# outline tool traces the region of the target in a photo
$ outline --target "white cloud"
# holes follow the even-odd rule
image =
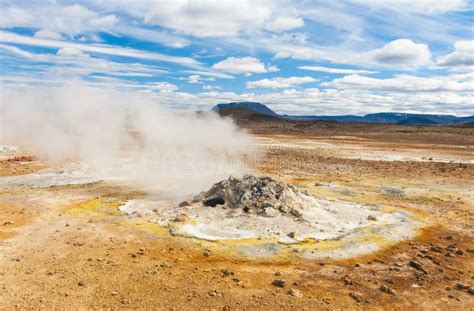
[[[6,7],[2,7],[0,11],[0,28],[27,27],[45,30],[72,35],[76,35],[85,32],[104,30],[109,30],[115,25],[118,19],[115,15],[101,15],[88,9],[87,7],[77,4],[63,6],[53,2],[34,2],[28,5],[27,9],[19,8],[14,6]]]
[[[380,49],[373,50],[368,53],[373,60],[381,64],[390,66],[411,67],[415,67],[427,65],[431,62],[431,52],[426,44],[418,44],[408,39],[398,39],[388,43]]]
[[[429,77],[430,78],[407,75],[398,76],[393,78],[381,79],[374,78],[357,75],[349,75],[342,78],[336,79],[330,82],[322,83],[321,86],[332,87],[343,89],[351,89],[397,92],[470,92],[474,91],[474,72],[469,74],[464,74]]]
[[[474,115],[474,108],[472,104],[474,97],[473,92],[417,92],[393,91],[380,93],[376,90],[356,89],[332,89],[320,90],[316,88],[294,89],[268,93],[248,93],[220,92],[213,90],[195,94],[184,92],[151,92],[146,94],[153,100],[174,109],[193,110],[208,110],[217,103],[236,101],[256,101],[264,103],[276,112],[297,115],[319,115],[364,114],[378,112],[398,112],[417,113],[450,114],[461,116]],[[43,79],[34,80],[16,77],[2,76],[0,80],[3,84],[3,91],[11,86],[10,82],[24,83],[24,85],[16,88],[22,92],[29,92],[30,88],[38,88],[40,84],[49,85],[53,83],[57,85],[64,81],[51,81]],[[123,80],[108,79],[100,82],[87,82],[93,86],[112,87],[140,92],[154,86],[135,83],[128,81],[124,83]],[[166,82],[161,82],[155,90],[167,89]],[[467,75],[458,75],[455,79],[467,79]],[[35,83],[35,86],[28,86],[28,83]]]
[[[385,1],[357,0],[356,2],[367,5],[372,8],[380,8],[392,10],[397,11],[408,12],[431,15],[432,14],[441,14],[453,11],[457,11],[465,9],[469,4],[469,0],[441,0],[437,1],[429,0],[407,0]]]
[[[155,66],[141,64],[139,63],[124,63],[115,62],[90,56],[78,49],[68,47],[60,49],[56,54],[32,53],[13,46],[0,44],[1,48],[16,56],[22,57],[33,61],[29,65],[30,69],[39,72],[42,76],[53,75],[72,76],[77,75],[82,76],[98,74],[109,76],[147,77],[153,77],[163,73],[169,72]],[[44,61],[50,63],[55,66],[47,67],[43,66]],[[37,69],[35,62],[40,62]]]
[[[240,58],[234,57],[230,57],[226,59],[213,65],[212,68],[218,71],[225,72],[233,74],[240,74],[245,73],[243,74],[254,73],[264,73],[268,71],[265,66],[259,59],[252,57],[244,57]]]
[[[8,45],[0,44],[0,48],[9,52],[12,54],[35,61],[51,61],[53,57],[51,56],[53,55],[45,54],[39,54],[31,53],[29,52],[13,46]]]
[[[266,20],[271,16],[271,9],[262,3],[248,0],[234,1],[198,1],[176,0],[174,1],[163,1],[157,2],[147,1],[143,1],[143,6],[138,9],[136,13],[143,16],[146,23],[159,25],[176,31],[181,33],[198,37],[211,37],[234,36],[243,31],[251,30],[261,28]]]
[[[267,66],[268,73],[269,72],[277,72],[281,70],[275,65],[271,65]]]
[[[259,88],[288,88],[297,85],[314,82],[317,82],[318,80],[308,76],[303,77],[286,77],[288,78],[281,77],[277,77],[270,79],[264,79],[256,81],[250,81],[246,83],[246,87],[250,89]]]
[[[81,50],[74,47],[65,47],[58,50],[57,53],[58,56],[64,56],[68,57],[73,56],[80,56],[85,55]]]
[[[113,27],[118,21],[118,18],[114,15],[107,15],[109,16],[105,16],[92,19],[89,21],[89,25],[93,27],[95,29],[109,29]]]
[[[195,83],[199,83],[199,80],[200,76],[198,75],[190,75],[188,78],[188,83],[192,83],[191,84]]]
[[[294,29],[303,27],[304,25],[304,20],[300,17],[296,18],[290,17],[277,17],[276,19],[270,22],[266,25],[266,29],[275,32],[281,32]]]
[[[0,28],[11,28],[24,26],[28,25],[34,21],[34,17],[27,11],[20,8],[12,7],[6,8],[1,8],[0,13]]]
[[[324,72],[338,74],[374,74],[378,72],[376,71],[361,70],[337,68],[318,66],[300,66],[299,69],[307,70],[311,71]]]
[[[207,77],[202,77],[199,75],[190,75],[187,79],[189,84],[202,84],[204,80],[205,81],[209,81],[214,82],[216,79],[213,77],[205,78]]]
[[[221,86],[213,85],[205,85],[201,88],[204,90],[218,90],[223,88]]]
[[[196,74],[198,75],[211,77],[216,78],[220,78],[229,79],[233,78],[233,76],[228,74],[211,71],[197,70],[187,70],[183,72],[192,74]]]
[[[177,90],[178,90],[178,86],[175,85],[167,82],[156,82],[151,85],[151,89],[153,90],[157,90],[162,93],[171,93]]]
[[[456,41],[454,44],[454,51],[447,55],[441,57],[437,59],[436,64],[442,67],[447,67],[453,70],[458,71],[470,71],[474,70],[474,40],[469,41]]]
[[[113,29],[114,33],[116,33],[137,39],[145,41],[163,44],[163,45],[175,48],[182,48],[188,46],[190,43],[190,41],[186,39],[176,35],[154,29],[153,30],[128,24],[117,24]]]
[[[18,35],[10,32],[0,31],[0,42],[3,42],[33,46],[39,46],[51,48],[59,48],[69,47],[78,49],[86,52],[103,54],[108,55],[119,56],[142,59],[147,59],[166,62],[174,63],[193,68],[202,68],[202,64],[191,58],[187,57],[171,56],[154,52],[150,52],[108,45],[85,44],[54,40],[36,38]]]
[[[61,34],[53,31],[47,30],[42,30],[35,32],[34,37],[37,38],[44,39],[63,40],[64,38]]]

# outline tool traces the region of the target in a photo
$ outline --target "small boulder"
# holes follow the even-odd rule
[[[276,279],[271,283],[275,286],[280,288],[284,288],[286,286],[286,282],[284,280],[278,279]]]
[[[303,297],[302,293],[297,289],[296,289],[293,288],[288,291],[288,295],[293,296],[291,297],[301,298]]]

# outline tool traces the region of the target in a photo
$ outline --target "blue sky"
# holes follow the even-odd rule
[[[160,103],[176,110],[207,110],[217,103],[241,100],[261,101],[279,113],[298,114],[362,114],[385,111],[474,115],[474,30],[473,3],[467,0],[313,1],[122,1],[118,0],[54,1],[18,1],[0,0],[0,80],[3,97],[12,92],[32,92],[37,89],[52,90],[67,81],[80,80],[92,87],[117,89],[147,94]]]

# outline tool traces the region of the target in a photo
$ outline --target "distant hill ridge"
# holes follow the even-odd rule
[[[258,102],[232,102],[230,103],[218,104],[212,108],[212,111],[222,111],[228,109],[235,108],[239,108],[253,111],[261,114],[273,116],[278,116],[278,115],[265,105]]]
[[[458,117],[451,115],[417,114],[390,112],[375,113],[362,116],[350,115],[328,116],[309,115],[301,116],[279,115],[263,104],[258,102],[233,102],[218,104],[211,109],[218,112],[222,115],[243,115],[245,110],[249,113],[258,114],[268,116],[276,117],[287,120],[306,121],[327,121],[350,122],[381,123],[416,125],[457,125],[472,126],[474,122],[474,116],[464,117]]]

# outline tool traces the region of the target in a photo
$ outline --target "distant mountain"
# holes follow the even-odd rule
[[[256,118],[258,115],[276,117],[287,120],[304,121],[326,121],[349,122],[380,123],[415,125],[447,125],[470,126],[474,123],[474,116],[464,117],[458,117],[450,115],[414,114],[404,113],[388,112],[368,114],[363,116],[350,115],[328,116],[309,115],[305,116],[279,115],[263,104],[256,102],[234,102],[230,103],[218,104],[211,109],[220,113],[221,115],[239,117],[252,115],[252,118]]]
[[[266,106],[263,104],[256,102],[230,102],[232,103],[228,103],[218,104],[212,108],[212,111],[223,111],[228,109],[237,108],[249,110],[257,113],[272,116],[278,116],[278,115]]]

